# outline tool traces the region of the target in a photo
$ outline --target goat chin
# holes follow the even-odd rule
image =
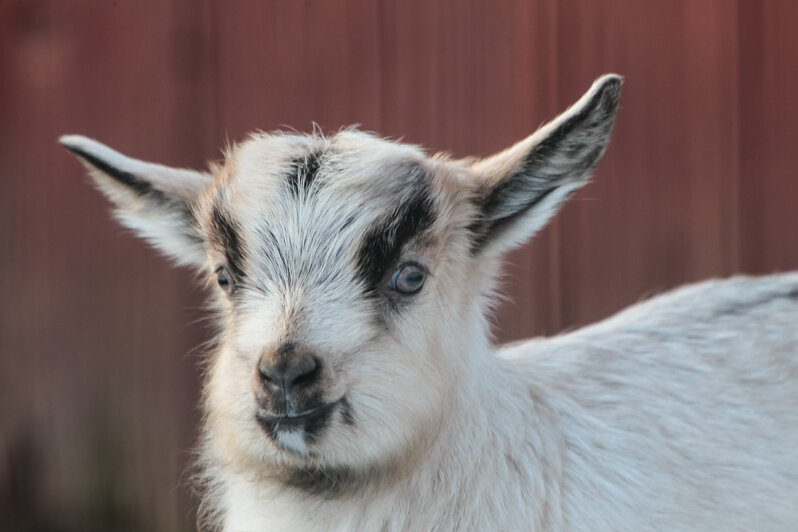
[[[331,135],[286,133],[257,134],[230,149],[224,163],[204,172],[170,168],[131,158],[83,136],[64,136],[60,142],[83,162],[98,188],[113,202],[118,219],[179,263],[196,269],[206,281],[219,326],[217,346],[210,354],[203,404],[205,414],[197,481],[202,496],[201,519],[204,528],[238,532],[272,530],[795,530],[798,508],[798,273],[714,281],[687,287],[637,305],[602,323],[557,337],[531,340],[496,350],[491,344],[488,317],[494,302],[502,255],[539,231],[571,194],[587,183],[609,141],[620,97],[621,77],[608,75],[599,78],[577,103],[535,133],[490,158],[457,160],[348,128]]]

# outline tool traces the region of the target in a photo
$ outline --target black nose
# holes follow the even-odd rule
[[[258,364],[258,372],[264,389],[273,394],[283,394],[286,398],[300,390],[312,386],[318,379],[320,372],[320,364],[317,358],[307,351],[297,349],[294,344],[284,344],[275,351],[264,353],[261,357]]]

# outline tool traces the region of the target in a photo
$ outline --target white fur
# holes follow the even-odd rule
[[[471,355],[480,361],[459,384],[459,401],[432,447],[407,472],[379,487],[343,500],[319,500],[298,496],[271,483],[256,484],[234,473],[225,478],[230,487],[225,530],[725,530],[794,530],[798,517],[798,387],[798,273],[758,279],[738,278],[695,285],[636,306],[600,324],[556,338],[532,340],[501,351],[497,360],[489,350]]]
[[[137,194],[88,163],[92,175],[117,206],[123,220],[179,260],[203,270],[212,285],[219,267],[232,268],[231,246],[244,273],[232,298],[219,289],[212,294],[220,325],[219,341],[208,368],[202,453],[203,513],[207,527],[232,532],[319,530],[535,530],[796,530],[798,507],[798,274],[714,281],[688,287],[635,306],[597,325],[553,338],[531,340],[498,350],[491,345],[487,317],[499,271],[499,255],[538,230],[572,191],[585,184],[607,142],[620,90],[619,78],[606,75],[568,112],[517,146],[484,161],[455,161],[349,129],[328,138],[318,135],[260,134],[233,148],[210,184],[202,174],[175,174],[192,182],[175,189],[153,174],[161,167],[135,162],[81,136],[61,140],[147,182],[161,192]],[[311,439],[308,428],[281,429],[270,438],[255,420],[258,361],[288,340],[311,350],[324,362],[318,391],[333,408],[328,424]],[[384,283],[369,293],[362,260],[370,237],[394,217],[405,217],[420,196],[432,207],[385,274],[412,261],[430,272],[420,293],[400,297]],[[219,213],[229,218],[238,246],[222,242]],[[300,178],[313,167],[313,181]]]

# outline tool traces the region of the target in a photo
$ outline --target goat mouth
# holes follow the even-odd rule
[[[272,423],[279,423],[288,425],[295,424],[299,424],[303,422],[329,413],[339,401],[335,401],[295,414],[271,415],[261,412],[256,413],[259,422]]]
[[[305,444],[314,442],[329,424],[333,410],[344,400],[342,398],[295,414],[275,415],[259,410],[255,413],[256,421],[264,431],[273,441],[280,443],[279,434],[286,432],[302,433]]]

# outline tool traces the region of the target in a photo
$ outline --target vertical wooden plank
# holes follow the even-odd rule
[[[798,105],[795,95],[798,84],[798,35],[795,30],[798,22],[798,4],[789,0],[762,2],[740,0],[739,5],[740,59],[740,79],[741,147],[739,160],[741,169],[740,192],[742,267],[746,272],[765,273],[798,268],[798,246],[795,239],[798,234],[798,181],[796,174],[798,155],[795,146]]]
[[[314,123],[335,130],[342,126],[361,124],[366,129],[379,129],[379,79],[377,73],[376,4],[361,0],[349,0],[335,3],[313,2],[246,1],[214,4],[214,18],[217,24],[217,51],[218,99],[220,122],[219,141],[236,140],[253,131],[286,128],[309,131]]]
[[[561,85],[564,94],[579,94],[599,72],[616,71],[625,76],[625,87],[613,142],[592,183],[562,212],[563,321],[569,326],[591,322],[650,293],[683,283],[733,271],[736,259],[736,152],[738,147],[736,105],[736,13],[724,1],[651,3],[629,2],[585,2],[573,0],[561,3],[560,31]]]
[[[0,291],[5,295],[0,317],[0,388],[3,392],[0,452],[22,452],[24,460],[8,462],[12,475],[26,474],[26,492],[14,495],[30,501],[29,514],[16,514],[18,529],[137,530],[179,530],[193,527],[186,500],[178,499],[175,488],[186,465],[185,449],[191,444],[197,390],[192,361],[183,355],[201,339],[197,331],[183,325],[194,312],[179,312],[191,301],[189,280],[137,240],[125,235],[109,218],[107,202],[89,187],[80,165],[55,143],[60,133],[77,132],[95,136],[131,154],[176,165],[198,164],[192,144],[200,141],[191,133],[202,124],[196,114],[187,118],[183,101],[191,101],[196,77],[177,70],[185,58],[177,58],[174,2],[105,3],[3,2],[0,117],[0,165],[4,169],[0,185],[4,223],[0,225]]]

